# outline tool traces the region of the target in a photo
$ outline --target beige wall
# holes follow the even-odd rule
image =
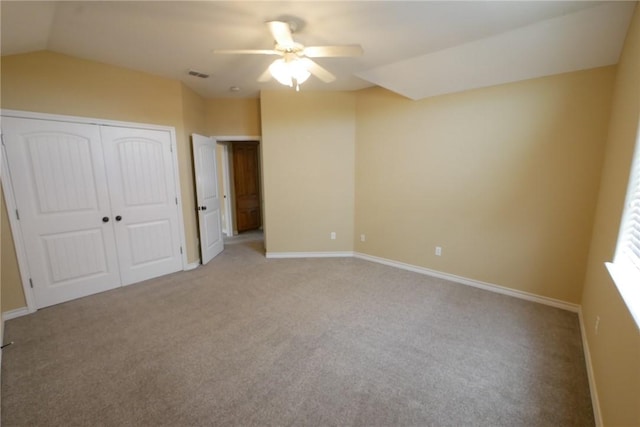
[[[259,99],[242,99],[220,98],[206,100],[206,117],[207,135],[212,136],[261,136],[260,103]]]
[[[264,186],[264,223],[267,252],[304,252],[353,251],[354,215],[354,159],[355,137],[355,95],[351,93],[321,92],[268,91],[261,93],[262,136],[262,154]],[[332,231],[337,233],[337,240],[329,240]]]
[[[604,426],[640,426],[640,333],[603,264],[612,260],[614,254],[626,192],[632,158],[640,121],[640,7],[637,6],[619,63],[602,177],[582,302],[583,314]],[[595,334],[596,316],[600,316],[599,333]]]
[[[1,235],[0,254],[0,285],[1,313],[25,307],[26,305],[23,289],[21,283],[20,273],[17,265],[17,261],[13,238],[11,232],[4,196],[0,190],[1,199],[0,202],[0,228],[2,231]]]
[[[503,85],[413,102],[379,88],[359,92],[357,100],[356,189],[356,235],[366,234],[366,242],[356,241],[356,251],[573,303],[579,303],[602,162],[615,68],[608,67]],[[442,257],[435,256],[435,246],[442,246]]]
[[[186,233],[187,255],[190,263],[198,259],[195,230],[195,209],[191,168],[189,133],[196,131],[205,132],[204,101],[180,82],[139,72],[50,52],[43,51],[28,54],[5,56],[1,58],[2,79],[0,104],[1,108],[154,124],[172,126],[176,128],[180,180]],[[7,239],[10,233],[2,233],[2,247],[12,249],[3,253],[2,278],[18,277],[18,267],[13,261],[15,254]],[[20,282],[2,280],[2,292],[8,300],[3,308],[12,309],[22,291]]]
[[[46,51],[27,54],[6,56],[1,57],[2,76],[1,87],[1,104],[2,108],[128,121],[182,127],[181,86],[180,82],[135,71]],[[180,140],[184,137],[180,131]]]

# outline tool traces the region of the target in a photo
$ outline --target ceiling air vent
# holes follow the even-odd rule
[[[211,76],[208,74],[203,73],[193,70],[189,70],[188,74],[192,76],[198,77],[201,78],[208,78]]]

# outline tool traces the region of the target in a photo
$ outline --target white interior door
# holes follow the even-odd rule
[[[224,246],[221,225],[221,207],[217,183],[216,142],[211,138],[192,133],[192,138],[196,184],[200,241],[202,264],[206,264],[223,250]]]
[[[35,302],[38,308],[44,307],[121,286],[114,238],[114,223],[111,213],[100,135],[97,126],[51,121],[2,117],[2,130],[24,244]]]
[[[170,133],[168,131],[101,126],[100,131],[102,138],[111,202],[122,282],[125,285],[177,271],[182,269],[182,262],[176,186],[174,176]]]

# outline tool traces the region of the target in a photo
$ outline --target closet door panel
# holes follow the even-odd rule
[[[3,117],[2,129],[12,181],[36,304],[40,308],[110,289],[120,285],[120,281],[103,155],[98,126],[42,120]]]
[[[172,158],[170,133],[165,131],[137,129],[103,126],[101,129],[113,216],[116,220],[115,229],[121,275],[124,285],[177,271],[182,269],[182,261],[180,249],[178,210]]]

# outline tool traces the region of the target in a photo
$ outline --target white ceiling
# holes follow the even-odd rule
[[[413,99],[546,75],[613,64],[617,61],[636,2],[536,1],[493,1],[447,2],[425,1],[290,1],[286,2],[206,1],[136,1],[23,2],[1,1],[1,54],[8,55],[46,49],[52,51],[142,71],[182,81],[204,97],[255,97],[263,89],[292,90],[272,81],[260,84],[256,80],[275,57],[256,55],[213,55],[211,49],[272,49],[273,43],[264,22],[275,19],[293,21],[300,25],[293,38],[304,45],[361,44],[365,55],[355,58],[317,58],[317,62],[338,76],[334,83],[323,83],[312,77],[302,86],[302,90],[354,90],[379,85]],[[212,75],[207,80],[186,74],[191,69]],[[240,92],[229,92],[231,86],[240,86]]]

